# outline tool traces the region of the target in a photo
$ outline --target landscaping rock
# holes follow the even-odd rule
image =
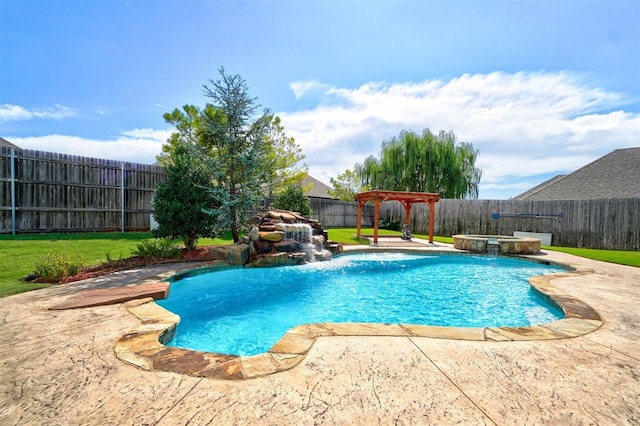
[[[227,246],[227,260],[229,264],[234,265],[243,265],[247,263],[249,259],[250,251],[250,244],[235,244],[237,245]]]
[[[298,265],[305,263],[306,257],[304,253],[276,253],[274,254],[269,254],[261,256],[255,259],[252,263],[253,266],[260,267],[285,266],[289,266]]]
[[[260,232],[260,240],[274,242],[279,242],[283,240],[284,236],[284,232],[280,231],[277,231],[273,230],[275,231],[264,232]]]
[[[263,254],[270,253],[272,250],[272,245],[270,242],[266,241],[256,241],[254,244],[255,249],[257,254]]]
[[[283,241],[273,244],[274,249],[279,252],[288,252],[286,253],[303,252],[304,254],[304,247],[302,243],[298,241],[292,240],[283,240]]]

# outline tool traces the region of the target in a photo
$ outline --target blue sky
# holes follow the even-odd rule
[[[483,170],[479,198],[507,199],[555,175],[569,173],[616,149],[640,145],[640,1],[279,1],[56,1],[4,0],[0,2],[0,136],[24,148],[152,164],[171,130],[161,115],[184,104],[205,105],[201,86],[218,77],[217,68],[224,66],[228,74],[241,74],[260,104],[280,115],[286,131],[302,148],[311,175],[325,182],[372,155],[378,156],[382,142],[405,130],[452,130],[460,141],[470,142],[480,151],[476,165]]]

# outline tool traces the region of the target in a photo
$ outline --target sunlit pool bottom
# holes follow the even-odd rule
[[[329,262],[321,262],[292,267],[270,268],[237,268],[187,275],[172,283],[170,298],[157,303],[182,318],[175,337],[166,345],[222,354],[253,355],[267,352],[293,327],[304,324],[337,323],[405,324],[456,327],[519,327],[550,323],[563,317],[563,312],[529,285],[528,277],[559,272],[561,268],[512,258],[443,254],[370,253],[341,256]]]

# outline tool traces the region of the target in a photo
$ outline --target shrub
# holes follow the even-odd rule
[[[181,238],[187,250],[194,250],[199,237],[215,237],[220,227],[216,217],[208,212],[219,207],[221,202],[211,193],[212,177],[211,171],[202,155],[196,149],[185,144],[178,144],[174,149],[171,161],[164,166],[166,174],[166,181],[159,184],[157,188],[154,203],[154,217],[160,226],[152,232],[155,238]]]
[[[139,256],[145,259],[164,259],[177,257],[181,250],[176,245],[174,240],[167,238],[157,238],[150,240],[146,240],[138,244],[133,251],[134,256]]]
[[[312,212],[309,199],[304,193],[301,187],[296,185],[290,185],[284,192],[276,196],[271,206],[275,208],[301,213],[304,216],[310,216]]]
[[[382,229],[392,230],[396,231],[400,231],[401,229],[401,225],[399,221],[395,221],[391,220],[387,221],[381,220],[379,222],[379,228]]]
[[[52,254],[49,254],[37,261],[35,265],[34,273],[41,281],[52,282],[57,282],[69,276],[76,275],[84,265],[82,259],[77,257],[71,257],[70,255],[59,253]]]

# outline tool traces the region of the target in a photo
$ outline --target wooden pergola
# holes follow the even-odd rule
[[[374,244],[377,244],[378,240],[379,210],[380,206],[386,201],[398,201],[405,207],[405,223],[410,224],[410,211],[413,204],[424,202],[429,204],[429,243],[433,243],[433,235],[435,212],[435,204],[440,198],[439,194],[435,193],[408,192],[400,191],[394,191],[375,190],[358,193],[355,197],[358,203],[357,222],[357,236],[360,237],[361,233],[362,211],[363,205],[368,201],[374,201]]]

